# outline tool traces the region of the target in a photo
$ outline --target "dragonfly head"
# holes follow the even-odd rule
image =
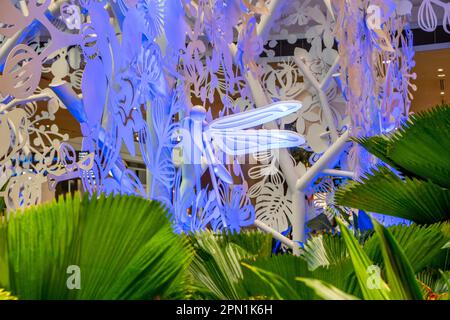
[[[194,106],[190,111],[190,117],[195,121],[204,121],[206,117],[206,113],[207,113],[205,108],[201,106]]]

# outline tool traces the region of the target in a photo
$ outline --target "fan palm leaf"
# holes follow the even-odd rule
[[[204,299],[246,299],[250,297],[242,283],[244,276],[241,263],[242,259],[253,259],[257,257],[265,257],[270,256],[272,240],[271,235],[255,231],[236,233],[216,233],[208,231],[191,235],[191,239],[195,252],[195,257],[189,269],[190,277],[192,281],[191,288],[192,294],[191,298]]]
[[[359,298],[363,298],[363,296],[354,267],[349,256],[347,259],[341,261],[335,264],[324,267],[319,267],[313,271],[311,277],[315,279],[318,279],[336,287],[336,288]]]
[[[172,293],[191,259],[192,253],[187,240],[173,233],[169,217],[160,204],[132,196],[121,196],[92,198],[75,196],[66,200],[31,208],[14,214],[6,221],[0,223],[0,285],[22,299],[141,299],[162,298]],[[70,275],[69,270],[79,270],[80,286],[75,288],[69,288]]]
[[[296,280],[302,282],[310,288],[313,289],[316,294],[321,298],[325,300],[358,300],[358,298],[354,296],[348,294],[342,291],[328,283],[315,279],[302,278],[298,277]]]
[[[373,288],[369,286],[371,274],[367,271],[375,265],[365,252],[354,236],[344,224],[337,218],[337,222],[340,228],[342,236],[346,244],[360,288],[364,299],[369,300],[386,300],[390,299],[390,294],[389,289],[384,281],[380,277],[378,287]]]
[[[446,230],[450,227],[450,222],[440,223],[427,226],[413,224],[409,226],[401,225],[394,226],[387,228],[403,250],[415,273],[417,273],[429,266],[433,265],[444,269],[448,267],[445,263],[445,258],[449,253],[449,249],[443,249],[444,244],[449,241],[450,237]],[[382,256],[378,237],[370,237],[364,245],[364,249],[368,255],[375,263],[382,264]],[[444,263],[440,262],[444,259]]]
[[[337,264],[348,259],[348,254],[344,240],[337,234],[324,233],[309,238],[305,245],[302,255],[308,264],[308,268],[312,270],[322,266],[322,267]]]
[[[249,296],[264,299],[291,300],[298,300],[313,299],[314,295],[312,291],[307,286],[302,283],[293,283],[292,279],[284,277],[287,275],[283,272],[275,271],[268,271],[267,268],[261,268],[254,265],[242,261],[242,265],[247,269],[247,274],[244,279],[246,288],[249,292]],[[292,263],[290,266],[294,266]]]
[[[259,258],[253,261],[245,261],[242,263],[246,268],[244,272],[243,284],[247,291],[249,296],[256,296],[289,300],[299,299],[304,300],[323,298],[314,293],[314,289],[309,286],[304,282],[294,282],[297,277],[316,279],[325,282],[339,290],[355,296],[361,296],[361,292],[354,271],[352,264],[349,258],[332,265],[318,267],[314,270],[310,270],[306,261],[303,257],[298,257],[290,255],[278,255],[273,257]]]
[[[397,174],[384,167],[380,167],[365,177],[359,182],[351,182],[336,192],[335,199],[339,205],[346,206],[389,215],[411,220],[418,223],[429,224],[450,219],[450,145],[450,141],[447,136],[450,131],[450,107],[446,105],[436,107],[432,110],[411,116],[406,124],[393,133],[386,135],[354,139],[370,152],[397,170]]]
[[[407,175],[418,177],[424,180],[429,180],[445,188],[450,188],[450,151],[450,141],[447,136],[450,131],[450,107],[447,105],[440,105],[429,111],[412,115],[406,124],[390,135],[386,136],[380,136],[356,140],[365,148],[370,152],[389,164],[392,165]]]
[[[447,220],[450,218],[450,189],[446,189],[429,181],[419,180],[415,178],[406,178],[403,180],[387,168],[380,167],[379,169],[361,180],[361,182],[353,181],[348,184],[336,192],[335,199],[339,205],[356,208],[371,212],[375,212],[389,215],[411,220],[418,223],[429,224]]]
[[[295,277],[310,278],[313,274],[308,268],[306,261],[303,258],[291,255],[278,255],[270,257],[260,258],[253,261],[247,261],[241,262],[245,268],[244,271],[243,285],[248,292],[248,296],[258,296],[272,299],[295,300],[307,300],[315,298],[314,292],[303,283],[295,281]]]
[[[401,248],[398,243],[390,232],[374,219],[372,219],[374,224],[375,232],[379,239],[385,270],[388,283],[391,290],[391,297],[397,300],[422,300],[423,296],[418,283],[416,279],[412,268],[404,252]]]

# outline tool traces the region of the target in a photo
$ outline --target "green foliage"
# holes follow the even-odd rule
[[[241,232],[240,234],[222,233],[217,234],[210,231],[196,234],[190,237],[195,251],[195,257],[189,269],[190,278],[192,279],[192,284],[190,290],[192,294],[191,298],[202,299],[243,299],[250,298],[242,282],[243,278],[243,272],[241,262],[244,259],[253,259],[257,257],[265,257],[270,256],[272,239],[270,234],[266,234],[259,232]]]
[[[251,261],[245,261],[241,264],[245,265],[243,283],[250,296],[257,296],[276,299],[322,299],[332,297],[336,298],[341,294],[346,294],[344,298],[356,298],[362,295],[355,272],[354,266],[342,245],[347,245],[339,236],[325,235],[313,238],[307,246],[304,254],[300,257],[289,255],[281,255],[261,258]],[[372,296],[366,295],[374,299],[383,297],[376,293],[383,290],[373,290]],[[316,247],[322,256],[315,260],[313,254]],[[367,277],[366,267],[362,267],[359,274]],[[365,255],[361,248],[357,253]],[[294,281],[299,277],[303,281]],[[367,266],[372,265],[368,261]],[[330,250],[332,248],[337,250]]]
[[[428,296],[425,291],[426,284],[416,280],[415,272],[422,269],[435,260],[444,249],[441,248],[448,242],[447,228],[449,223],[441,223],[429,226],[400,226],[385,228],[374,221],[375,231],[363,245],[342,222],[337,220],[341,234],[323,234],[312,238],[306,243],[304,253],[299,257],[291,255],[269,255],[270,250],[250,250],[258,247],[250,243],[267,243],[258,232],[239,235],[225,235],[208,232],[196,235],[192,239],[197,255],[190,269],[193,283],[193,291],[192,298],[213,299],[285,299],[289,300],[340,299],[362,299],[378,300],[401,299],[421,299]],[[377,284],[371,283],[373,274],[370,270],[377,265],[381,268]],[[447,288],[441,279],[439,292]],[[246,241],[237,240],[233,237],[246,238]],[[429,279],[422,274],[426,283],[430,283]]]
[[[87,196],[81,199],[76,196],[67,200],[31,208],[15,214],[7,221],[3,221],[0,226],[0,285],[22,299],[143,299],[162,298],[168,295],[173,295],[191,258],[192,253],[186,240],[173,233],[169,217],[158,203],[131,196],[100,197],[89,200]],[[79,266],[81,273],[80,289],[68,290],[66,282],[69,276],[67,269],[72,265]]]
[[[342,222],[338,219],[337,219],[341,232],[343,238],[346,244],[354,269],[364,299],[369,300],[385,300],[389,299],[389,289],[381,278],[379,288],[372,288],[368,286],[370,275],[368,271],[370,267],[374,265],[354,236]]]
[[[336,234],[325,233],[317,236],[313,236],[306,242],[303,254],[304,259],[307,261],[309,269],[313,270],[321,266],[326,266],[338,264],[339,262],[347,260],[348,256],[346,246],[344,240],[340,236]]]
[[[372,219],[373,225],[374,223],[375,232],[379,239],[387,279],[391,292],[391,297],[397,300],[422,300],[423,298],[422,293],[414,275],[413,270],[405,254],[391,233],[374,219]]]
[[[417,279],[421,285],[422,292],[424,296],[428,299],[441,299],[448,298],[449,287],[450,281],[450,272],[442,272],[441,270],[433,269],[427,269],[415,275]]]
[[[318,279],[322,281],[326,282],[343,291],[359,298],[363,298],[362,292],[350,257],[346,257],[348,258],[337,263],[330,265],[326,267],[320,267],[312,271],[311,278]]]
[[[8,292],[2,289],[0,289],[0,300],[17,300],[17,298],[13,296]]]
[[[291,255],[279,255],[266,258],[261,258],[254,261],[244,261],[243,264],[245,267],[243,284],[250,296],[260,296],[270,298],[289,300],[299,300],[313,299],[315,296],[312,290],[303,283],[295,281],[295,277],[312,277],[312,272],[308,269],[306,261],[303,258]]]
[[[413,224],[409,226],[401,225],[394,226],[387,228],[403,250],[415,273],[419,272],[430,266],[434,266],[445,269],[449,267],[445,265],[445,257],[449,254],[449,249],[443,249],[443,245],[450,240],[450,235],[445,231],[449,227],[450,223],[439,223],[427,226]],[[364,245],[364,249],[372,260],[379,265],[383,264],[382,254],[378,237],[371,237]]]
[[[324,298],[315,293],[314,289],[302,282],[293,281],[298,277],[303,278],[319,279],[340,290],[348,293],[352,295],[361,296],[361,291],[358,285],[351,262],[348,258],[335,264],[324,267],[319,267],[314,270],[309,269],[306,262],[303,257],[298,257],[290,255],[279,255],[268,258],[262,258],[251,261],[245,261],[241,264],[245,265],[243,283],[250,296],[260,296],[268,298],[274,298],[290,300],[298,299],[305,300],[317,299]]]
[[[371,138],[364,138],[357,141],[370,152],[382,159],[391,164],[406,175],[411,175],[419,177],[424,180],[429,180],[445,188],[450,188],[450,162],[450,152],[450,141],[447,136],[450,131],[450,107],[447,105],[440,105],[429,111],[412,115],[407,124],[402,127],[391,135]]]
[[[363,298],[370,300],[409,299],[423,299],[423,293],[406,254],[390,231],[374,221],[376,241],[370,240],[371,246],[377,246],[381,256],[383,268],[378,283],[371,283],[373,274],[369,270],[376,266],[357,239],[339,219],[338,222],[342,236],[332,235],[319,236],[311,240],[307,250],[318,248],[320,258],[311,261],[315,262],[319,261],[321,264],[307,262],[313,255],[311,251],[300,257],[286,255],[260,258],[242,263],[246,268],[242,281],[250,296],[258,296],[266,298],[285,299],[353,299]],[[427,233],[440,230],[436,227],[427,229],[419,227],[414,227],[412,232],[422,233],[426,237]],[[337,255],[329,260],[331,248],[339,248]],[[408,239],[407,235],[402,238],[402,232],[397,232],[400,239]],[[346,245],[345,251],[341,246],[341,240]],[[308,264],[314,266],[314,270],[308,269]],[[387,283],[381,276],[385,274]],[[301,281],[292,282],[293,278]],[[323,252],[329,252],[326,256]]]
[[[248,269],[251,273],[245,277],[245,281],[250,292],[253,292],[253,296],[260,297],[264,299],[291,300],[297,300],[312,299],[311,295],[301,287],[300,291],[295,284],[292,284],[292,279],[286,279],[284,274],[277,272],[277,273],[252,265],[243,262],[242,265]],[[250,276],[252,273],[254,277]]]
[[[358,298],[354,296],[350,295],[327,283],[320,280],[304,278],[296,278],[296,280],[302,282],[309,287],[314,290],[315,293],[320,297],[325,300],[358,300]]]
[[[269,234],[257,231],[243,231],[239,233],[224,231],[224,232],[216,234],[216,238],[219,243],[222,247],[226,245],[231,243],[240,247],[247,252],[248,256],[257,257],[267,257],[271,256],[272,248],[273,237]]]
[[[412,220],[418,223],[427,224],[448,220],[450,217],[450,190],[441,187],[431,182],[408,177],[403,180],[386,168],[379,168],[379,169],[361,180],[361,182],[355,181],[350,182],[344,187],[338,190],[335,197],[336,201],[341,205],[361,209],[370,212],[376,212],[398,217]]]
[[[355,139],[367,150],[397,170],[403,178],[386,168],[380,167],[359,182],[351,182],[345,187],[336,192],[335,200],[340,205],[391,215],[412,220],[418,223],[429,224],[447,220],[450,218],[450,156],[450,141],[447,136],[450,131],[450,108],[446,104],[435,108],[430,111],[413,115],[409,120],[407,124],[392,134],[367,138]]]

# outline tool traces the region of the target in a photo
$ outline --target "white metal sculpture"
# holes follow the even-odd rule
[[[40,184],[47,181],[52,189],[63,180],[80,178],[86,192],[131,193],[161,201],[172,211],[176,230],[183,232],[208,228],[237,230],[253,224],[266,231],[296,251],[305,239],[305,223],[322,211],[314,206],[318,190],[322,195],[322,206],[327,206],[325,192],[332,194],[334,177],[355,178],[367,162],[359,151],[348,147],[349,134],[371,134],[394,128],[407,116],[412,88],[413,53],[408,25],[411,1],[378,0],[319,1],[175,0],[111,0],[26,1],[6,0],[0,3],[0,33],[3,37],[0,50],[0,135],[6,139],[0,145],[0,195],[10,210],[40,203]],[[86,158],[76,159],[75,150],[53,122],[62,108],[66,108],[79,123]],[[433,6],[444,8],[444,29],[448,32],[449,4],[436,0],[423,1],[419,11],[419,24],[427,30],[437,28]],[[272,49],[281,38],[293,44],[300,36],[305,39],[305,48],[296,48],[294,56],[285,59],[275,58]],[[140,154],[148,171],[146,188],[122,158],[120,150],[135,158]],[[296,160],[289,149],[300,145],[311,154],[308,163]],[[380,16],[371,23],[369,5],[378,5]],[[241,162],[243,154],[249,154],[254,163],[248,168]],[[292,226],[292,240],[280,235]],[[269,57],[264,60],[259,58],[263,52]],[[33,161],[20,161],[32,155]],[[180,147],[184,155],[177,158]],[[203,176],[208,167],[209,177]]]
[[[439,23],[436,12],[436,8],[440,8],[443,12],[442,25],[445,32],[450,33],[450,2],[446,2],[439,0],[423,0],[419,8],[418,13],[418,24],[424,31],[431,32],[435,31]]]
[[[183,120],[180,146],[183,160],[178,164],[182,167],[183,181],[180,187],[181,194],[189,192],[195,185],[197,189],[201,189],[200,178],[204,172],[203,168],[205,164],[209,169],[212,184],[216,193],[216,197],[221,207],[220,193],[218,187],[217,178],[229,185],[233,184],[233,178],[223,164],[227,162],[226,158],[219,160],[216,156],[216,148],[226,155],[237,156],[282,148],[297,147],[304,144],[304,140],[300,135],[284,130],[274,130],[248,129],[286,116],[297,111],[302,107],[301,103],[293,101],[283,101],[261,108],[223,117],[215,120],[208,124],[205,120],[207,111],[201,106],[193,107],[190,111],[190,115]],[[228,225],[224,219],[223,225]]]

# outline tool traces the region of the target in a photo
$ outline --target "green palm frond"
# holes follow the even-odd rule
[[[318,284],[314,281],[320,281],[322,285],[328,286],[328,289],[337,290],[357,298],[362,295],[358,284],[351,261],[348,259],[331,266],[317,268],[313,271],[309,270],[306,262],[303,258],[290,255],[282,255],[269,258],[263,258],[252,261],[245,261],[241,264],[245,265],[243,283],[248,292],[249,296],[259,296],[268,299],[277,299],[292,300],[299,299],[303,300],[324,299],[324,295],[316,292],[317,286],[311,286],[312,283]],[[296,278],[309,279],[313,282],[304,281],[295,282]]]
[[[376,266],[367,255],[355,237],[345,225],[338,219],[336,219],[341,231],[342,236],[346,244],[360,288],[364,299],[369,300],[388,300],[391,298],[389,289],[383,279],[379,278],[378,283],[376,287],[372,287],[369,285],[371,282],[371,274],[369,271],[371,268]]]
[[[324,267],[320,267],[312,271],[311,278],[318,279],[325,282],[330,284],[342,291],[357,297],[359,298],[363,298],[362,292],[355,271],[355,269],[349,256],[348,258],[332,265]]]
[[[323,239],[331,240],[333,244],[341,242],[339,236],[313,239],[309,245],[308,250],[318,246],[321,258],[314,260],[315,270],[310,270],[306,259],[289,255],[276,256],[261,258],[251,261],[242,262],[245,268],[242,282],[249,295],[275,299],[356,299],[360,298],[380,300],[399,299],[423,299],[423,292],[416,278],[408,256],[417,263],[423,253],[420,249],[417,253],[413,253],[414,240],[414,234],[418,234],[417,241],[430,241],[430,247],[442,248],[441,244],[447,241],[442,231],[447,224],[439,224],[427,227],[422,226],[385,228],[377,222],[373,221],[375,227],[374,240],[370,239],[364,248],[359,244],[357,239],[341,221],[337,219],[341,232],[342,240],[346,245],[348,257],[345,250],[339,249],[338,259],[330,259],[326,251]],[[374,255],[374,250],[369,248],[376,246],[381,259],[382,269],[378,268],[366,251]],[[293,283],[292,279],[302,278],[298,283]],[[406,251],[401,247],[400,243],[406,243]],[[379,270],[378,275],[371,272],[374,268]],[[383,279],[382,274],[386,275],[387,283]],[[434,256],[438,251],[433,249],[434,253],[429,254]],[[377,277],[374,283],[372,277]]]
[[[0,300],[17,300],[17,298],[13,296],[8,292],[2,289],[0,289]]]
[[[335,287],[328,283],[315,279],[302,278],[299,277],[295,280],[302,282],[310,288],[313,289],[316,294],[321,298],[325,300],[360,300],[356,297],[348,294]]]
[[[336,192],[335,199],[339,205],[400,217],[424,224],[430,224],[450,219],[450,146],[450,140],[447,135],[450,130],[450,108],[447,104],[434,108],[433,110],[413,115],[405,125],[392,134],[358,139],[354,139],[371,153],[398,170],[403,179],[385,167],[380,167],[365,177],[359,182],[353,181]]]
[[[327,283],[337,289],[352,295],[361,296],[361,292],[354,271],[352,264],[349,258],[324,267],[319,267],[312,271],[308,267],[308,265],[304,258],[290,255],[279,255],[268,258],[260,258],[253,261],[244,261],[243,264],[248,270],[244,269],[244,274],[243,283],[250,296],[262,296],[268,298],[279,298],[288,300],[297,299],[314,299],[318,298],[311,289],[312,289],[303,282],[295,282],[296,277],[317,279]]]
[[[243,231],[239,233],[226,231],[221,233],[217,234],[217,238],[221,246],[229,243],[233,243],[244,249],[250,256],[261,257],[267,257],[271,255],[272,251],[272,243],[273,239],[271,235],[263,232],[257,231],[249,230],[247,231]]]
[[[191,238],[196,254],[189,271],[192,282],[191,288],[192,294],[192,298],[203,299],[248,299],[248,294],[242,284],[243,274],[241,260],[246,259],[253,259],[259,256],[269,256],[271,249],[271,235],[259,232],[241,232],[240,234],[222,233],[214,233],[210,231],[206,231],[202,233],[193,235],[192,234]]]
[[[393,299],[400,300],[422,300],[423,296],[418,283],[415,277],[414,272],[403,250],[390,232],[373,218],[372,220],[374,226],[375,232],[380,242],[380,246],[383,258],[385,272],[388,284],[391,291],[390,295]]]
[[[372,219],[375,229],[375,236],[378,237],[384,265],[383,272],[386,276],[387,284],[381,276],[382,272],[371,260],[345,225],[338,219],[336,219],[340,228],[348,250],[364,299],[388,300],[391,299],[423,299],[423,296],[411,266],[403,250],[390,232],[376,221]],[[372,279],[375,274],[377,286]],[[370,272],[371,269],[380,271],[374,273]]]
[[[450,238],[450,235],[446,234],[445,230],[449,227],[450,223],[445,223],[439,223],[427,226],[413,224],[409,226],[401,225],[394,226],[387,228],[403,250],[415,273],[419,272],[428,266],[433,265],[444,268],[447,266],[438,264],[442,255],[447,254],[448,249],[441,249]],[[371,237],[364,245],[364,249],[373,261],[380,264],[382,263],[382,256],[378,237]]]
[[[389,136],[383,135],[378,136],[368,137],[354,138],[351,139],[356,142],[365,148],[368,152],[372,154],[387,164],[398,169],[397,164],[393,160],[389,158],[389,154],[390,142]]]
[[[325,233],[316,236],[312,236],[305,244],[304,250],[302,255],[307,262],[310,270],[313,270],[321,266],[325,266],[334,265],[348,259],[348,255],[344,240],[340,236],[336,234]]]
[[[250,296],[259,297],[269,300],[277,299],[278,300],[299,300],[312,299],[313,295],[311,290],[308,289],[303,283],[304,287],[299,289],[299,285],[293,283],[292,279],[286,279],[284,273],[271,271],[243,262],[242,264],[248,272],[245,278],[245,282]]]
[[[450,189],[443,188],[429,181],[425,181],[412,178],[406,178],[403,180],[386,168],[380,167],[379,169],[366,177],[360,182],[352,181],[336,192],[335,199],[339,205],[356,208],[371,212],[375,212],[400,217],[424,224],[429,224],[447,220],[450,218]]]
[[[245,267],[244,272],[243,284],[247,291],[249,296],[262,296],[271,299],[296,300],[306,300],[313,299],[315,296],[312,290],[303,283],[295,281],[295,277],[310,278],[313,274],[308,268],[306,261],[303,258],[291,255],[278,255],[270,257],[260,258],[253,261],[245,261],[242,263]]]
[[[133,196],[115,196],[94,198],[90,200],[86,196],[81,199],[77,196],[65,200],[28,209],[23,212],[18,212],[0,226],[0,284],[22,299],[143,299],[162,298],[172,293],[192,257],[192,253],[187,240],[173,233],[170,220],[165,211],[158,202],[152,202]],[[68,287],[71,266],[79,269],[80,289]]]
[[[432,110],[412,115],[406,124],[389,136],[380,136],[369,138],[357,139],[356,141],[373,154],[389,164],[397,168],[405,174],[419,177],[425,180],[429,180],[443,187],[450,188],[450,151],[450,139],[447,138],[450,131],[450,108],[447,104],[436,107]]]
[[[450,272],[442,272],[436,269],[426,269],[416,275],[417,280],[421,283],[423,295],[429,297],[432,295],[444,296],[448,294],[449,290],[449,286]]]

